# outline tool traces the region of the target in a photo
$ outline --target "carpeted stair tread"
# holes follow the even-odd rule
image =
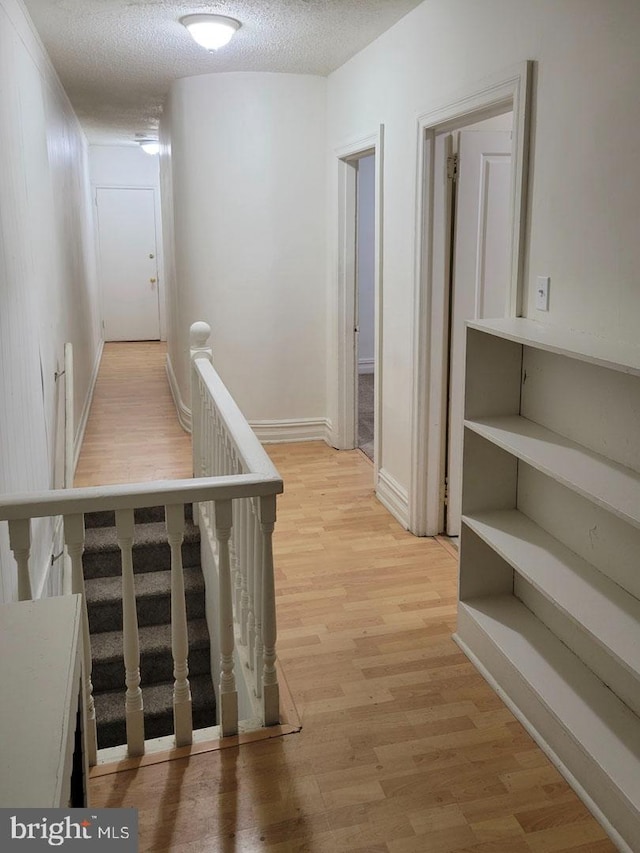
[[[92,634],[108,631],[119,631],[122,627],[122,580],[120,576],[109,576],[90,579],[85,583],[90,629]],[[164,570],[159,572],[150,572],[138,573],[135,578],[138,620],[140,627],[170,622],[171,570]],[[204,579],[199,568],[187,567],[183,572],[188,618],[202,618],[205,612]]]
[[[172,679],[174,668],[171,647],[171,630],[169,624],[141,628],[139,632],[141,657],[140,664],[141,685],[150,685]],[[125,670],[123,658],[122,636],[121,632],[105,632],[94,636],[92,679],[95,694],[121,688],[125,681]],[[209,638],[205,619],[188,621],[189,650],[188,663],[190,675],[200,675],[210,672],[210,651]]]
[[[123,662],[122,631],[112,631],[95,634],[91,636],[92,656],[94,667],[102,662],[116,660]],[[171,624],[145,626],[139,629],[139,644],[141,657],[150,654],[167,651],[171,656]],[[190,650],[209,646],[209,635],[205,619],[188,620],[187,627]]]
[[[85,547],[83,557],[83,566],[86,579],[121,574],[120,550],[117,541],[117,535],[115,527],[95,527],[86,529]],[[163,522],[149,522],[135,526],[133,550],[133,564],[135,573],[158,571],[170,568],[170,548],[167,541],[166,529]],[[182,549],[183,565],[188,566],[198,566],[200,558],[199,549],[200,536],[198,528],[191,521],[186,521]]]
[[[108,527],[95,527],[86,529],[85,542],[85,553],[104,550],[119,551],[116,528],[112,526]],[[134,547],[168,541],[164,522],[155,521],[135,525],[134,534]],[[191,522],[185,520],[184,542],[199,541],[199,529]]]
[[[96,715],[98,724],[98,747],[103,748],[120,745],[126,743],[126,729],[124,703],[125,699],[125,687],[95,696]],[[143,687],[143,696],[146,738],[165,736],[173,734],[173,680],[162,683]],[[215,698],[210,674],[189,676],[192,698],[192,708],[194,729],[215,725]]]

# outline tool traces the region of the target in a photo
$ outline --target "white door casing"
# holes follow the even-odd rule
[[[98,234],[98,258],[102,300],[103,329],[105,341],[160,340],[157,243],[156,239],[155,192],[154,188],[111,188],[99,187],[96,191]]]
[[[442,529],[443,438],[446,415],[446,386],[448,341],[446,317],[449,311],[447,266],[441,259],[445,249],[445,234],[438,232],[434,209],[437,199],[436,146],[438,136],[489,117],[513,111],[512,172],[509,212],[511,247],[507,316],[520,316],[523,296],[524,246],[527,200],[527,182],[533,61],[526,61],[481,81],[478,85],[427,110],[417,120],[418,159],[413,316],[413,384],[411,426],[411,478],[409,494],[409,529],[416,535],[437,535]]]
[[[458,132],[458,147],[456,209],[452,279],[449,405],[448,420],[448,453],[447,468],[448,490],[446,533],[450,536],[459,535],[461,498],[465,355],[465,320],[503,317],[507,313],[510,281],[510,258],[511,238],[509,216],[511,176],[511,133],[507,131],[467,131]]]

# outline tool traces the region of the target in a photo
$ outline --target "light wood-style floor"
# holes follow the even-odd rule
[[[403,531],[372,495],[372,466],[359,451],[337,452],[319,442],[268,448],[285,481],[275,539],[279,630],[279,656],[302,721],[302,732],[95,779],[90,786],[93,806],[139,808],[140,850],[206,853],[449,853],[610,853],[616,849],[580,801],[450,638],[455,626],[456,567],[454,558],[435,540],[418,539]],[[161,457],[175,425],[162,416],[154,427],[144,428],[137,407],[125,400],[116,372],[128,375],[127,352],[138,358],[138,350],[112,344],[105,354],[105,368],[119,400],[118,410],[138,428],[138,448],[129,436],[122,450],[114,439],[115,429],[92,451],[91,476],[99,479],[123,468],[133,472],[136,453],[143,457],[149,469],[170,471],[172,462]],[[142,382],[134,397],[142,408],[147,396]],[[104,385],[103,411],[111,412]],[[183,463],[176,463],[176,475],[184,476]]]
[[[74,481],[76,487],[191,477],[192,472],[190,436],[183,431],[178,422],[165,371],[166,346],[158,342],[106,343]]]

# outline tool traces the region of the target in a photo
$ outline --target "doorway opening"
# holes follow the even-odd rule
[[[531,74],[530,61],[487,81],[485,86],[419,118],[419,182],[417,230],[416,286],[414,301],[414,399],[412,429],[412,476],[410,498],[410,528],[416,535],[457,535],[460,523],[465,331],[466,319],[517,316],[521,313],[523,265],[522,238],[525,221]]]
[[[337,416],[333,442],[338,449],[361,449],[373,463],[376,485],[380,461],[381,432],[380,427],[381,393],[380,360],[381,344],[381,261],[382,149],[383,127],[378,133],[338,151],[338,262],[337,375]]]
[[[355,327],[357,358],[356,380],[358,388],[355,396],[357,433],[357,445],[373,463],[375,454],[374,445],[375,410],[374,403],[375,371],[375,154],[369,154],[357,159],[356,245]]]

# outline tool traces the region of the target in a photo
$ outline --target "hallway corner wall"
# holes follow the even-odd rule
[[[161,174],[168,313],[167,331],[169,356],[183,401],[188,405],[188,329],[196,319],[210,322],[215,365],[248,420],[269,425],[298,423],[303,430],[326,419],[325,336],[325,140],[326,79],[309,75],[257,73],[219,73],[174,81],[161,122]]]
[[[79,424],[90,391],[95,364],[101,350],[87,142],[54,69],[22,5],[16,0],[0,0],[0,148],[3,160],[0,176],[0,494],[35,491],[63,486],[64,380],[55,378],[63,369],[64,342],[73,342],[75,367],[75,425]],[[54,531],[52,520],[40,520],[32,525],[32,585],[34,596],[59,592],[59,560],[50,573]],[[7,524],[0,524],[0,601],[10,601],[16,598],[17,581],[14,562],[8,548]]]

